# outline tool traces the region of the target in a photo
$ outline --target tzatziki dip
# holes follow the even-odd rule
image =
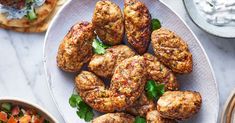
[[[218,26],[235,26],[235,0],[194,0],[196,6],[199,12],[206,21],[211,24]]]
[[[42,6],[45,2],[45,0],[25,0],[24,7],[20,8],[20,9],[9,6],[5,6],[1,4],[0,5],[0,13],[2,13],[6,15],[6,18],[10,20],[11,19],[20,19],[26,16],[27,18],[28,16],[28,19],[32,20],[36,18],[37,18],[35,11],[35,8]],[[21,4],[23,3],[18,3]]]

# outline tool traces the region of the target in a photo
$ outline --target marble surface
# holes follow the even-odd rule
[[[0,96],[9,97],[17,97],[25,99],[38,104],[49,111],[53,116],[57,118],[60,123],[64,122],[57,109],[50,95],[50,92],[47,86],[43,65],[42,53],[43,47],[44,33],[38,34],[25,34],[8,31],[0,29],[0,90]],[[213,36],[203,31],[199,28],[191,21],[184,8],[182,0],[161,0],[164,2],[172,9],[182,17],[200,40],[208,55],[214,69],[216,77],[219,90],[220,98],[220,109],[222,108],[227,98],[230,93],[235,87],[235,66],[234,68],[235,60],[235,39],[225,39]]]

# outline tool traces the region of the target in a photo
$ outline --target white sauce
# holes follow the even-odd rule
[[[19,10],[20,9],[16,9],[11,7],[4,6],[0,4],[0,13],[2,13],[6,14],[8,20],[9,19],[19,19],[23,18],[26,14],[27,16],[27,13],[29,10],[28,11],[26,7],[25,7]],[[45,2],[45,0],[35,0],[35,1],[31,6],[31,8],[36,8],[42,6]]]
[[[235,26],[235,0],[194,0],[195,3],[198,9],[202,15],[202,17],[204,17],[208,23],[218,26]]]

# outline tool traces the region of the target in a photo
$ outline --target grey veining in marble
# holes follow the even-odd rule
[[[15,97],[19,97],[38,104],[49,111],[54,116],[61,121],[62,120],[51,97],[48,89],[43,67],[42,56],[43,42],[44,34],[26,34],[18,33],[7,31],[1,29],[0,32],[0,72],[0,96]]]
[[[51,97],[48,89],[43,66],[42,58],[43,42],[45,33],[39,34],[25,34],[8,31],[0,29],[0,96],[14,96],[28,100],[38,104],[50,112],[57,118],[59,122],[64,123]],[[225,39],[216,37],[207,33],[203,31],[199,28],[191,21],[184,8],[182,0],[161,0],[164,2],[172,9],[183,18],[199,39],[207,53],[214,69],[219,89],[220,97],[220,106],[222,107],[231,91],[235,88],[235,39]]]

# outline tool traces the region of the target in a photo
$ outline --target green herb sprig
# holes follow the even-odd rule
[[[107,51],[105,50],[111,46],[109,46],[104,44],[100,41],[98,39],[94,39],[92,44],[93,50],[96,54],[103,54]]]
[[[135,119],[134,123],[146,123],[146,119],[142,117],[138,116],[135,118]]]
[[[155,18],[151,20],[151,25],[152,31],[156,30],[161,28],[161,22],[157,19]]]
[[[165,85],[163,84],[158,84],[154,81],[153,80],[149,80],[148,82],[147,80],[147,83],[145,87],[146,92],[148,100],[149,99],[153,99],[151,100],[156,99],[157,99],[164,94],[165,90]]]
[[[72,95],[69,99],[69,103],[71,107],[76,108],[77,108],[77,112],[76,112],[78,116],[82,119],[83,119],[87,122],[91,121],[93,119],[94,115],[92,108],[84,102],[80,96],[76,94],[72,94]]]

